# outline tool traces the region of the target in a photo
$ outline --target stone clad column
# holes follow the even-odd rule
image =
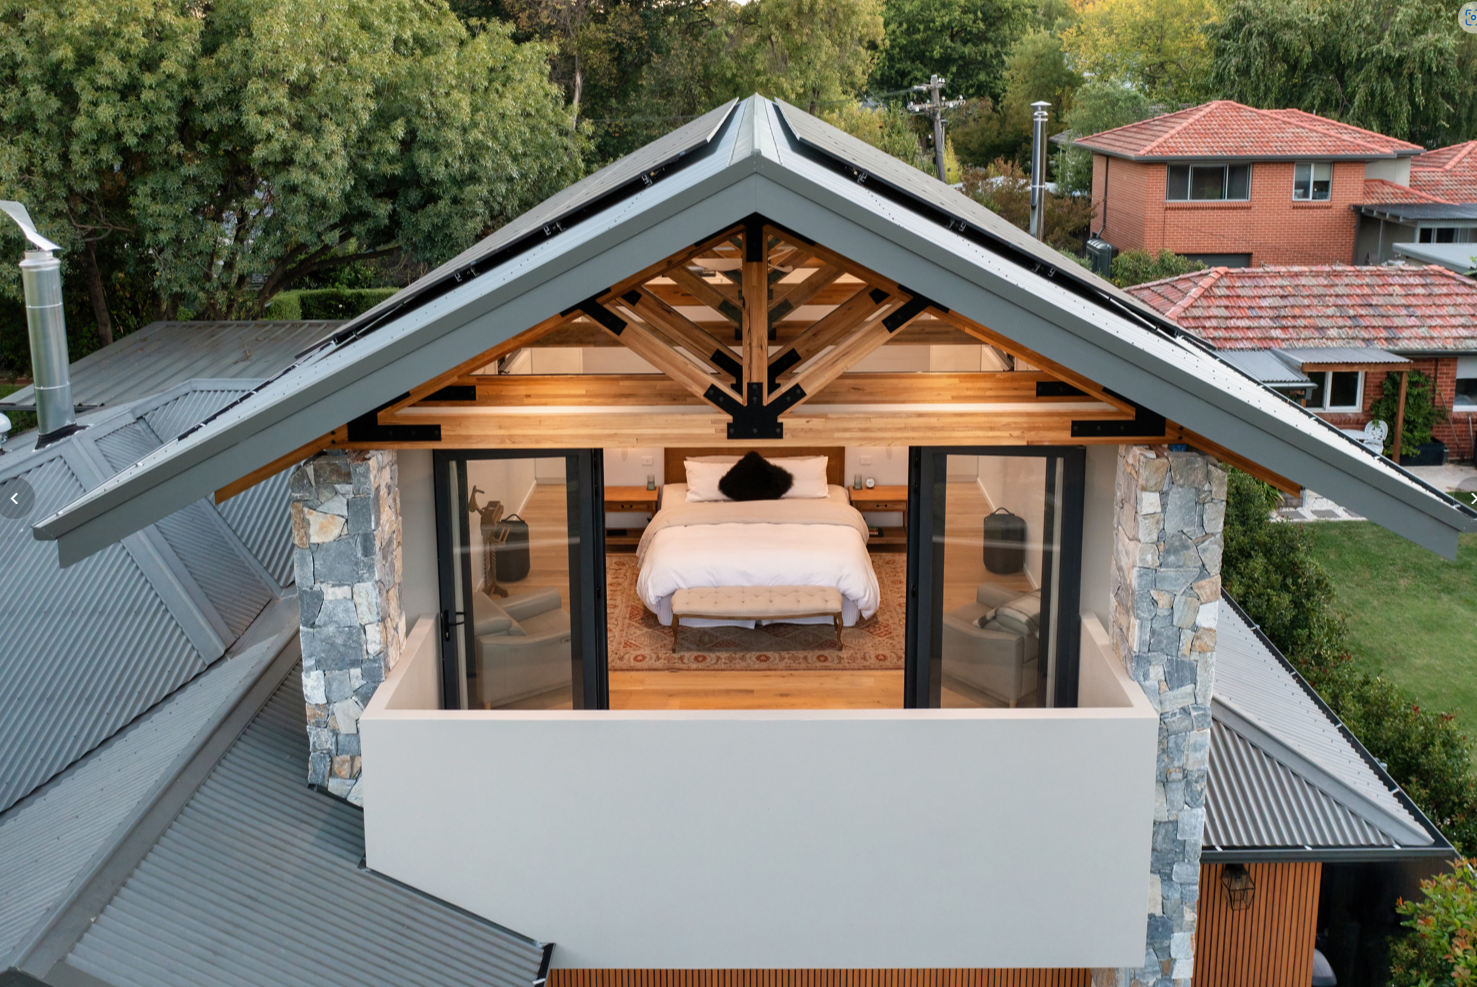
[[[1213,687],[1227,473],[1215,459],[1195,452],[1170,452],[1164,447],[1131,446],[1120,449],[1117,474],[1110,638],[1114,652],[1160,713],[1145,960],[1139,969],[1094,969],[1094,987],[1189,987],[1192,976],[1210,737],[1210,703]]]
[[[303,679],[310,750],[308,781],[356,804],[362,804],[360,745],[357,724],[367,702],[399,657],[405,636],[405,620],[400,601],[402,560],[396,453],[380,450],[369,452],[326,451],[296,467],[290,480],[295,576],[300,600]]]

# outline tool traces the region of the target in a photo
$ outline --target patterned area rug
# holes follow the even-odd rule
[[[662,626],[637,595],[638,564],[634,555],[607,555],[609,669],[623,671],[693,669],[715,670],[900,669],[904,667],[905,612],[904,608],[905,554],[877,554],[870,557],[881,588],[881,606],[873,617],[843,630],[841,646],[836,645],[833,625],[774,624],[752,629],[739,627],[683,628],[681,653],[672,653],[672,628]]]

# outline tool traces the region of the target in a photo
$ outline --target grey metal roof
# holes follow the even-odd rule
[[[270,377],[293,362],[294,356],[344,324],[340,321],[266,321],[180,322],[154,322],[71,364],[72,395],[77,404],[112,406],[145,397],[195,378],[260,379]],[[33,405],[35,392],[29,385],[0,400],[0,411],[10,405]]]
[[[1395,365],[1410,364],[1408,359],[1388,351],[1372,347],[1329,346],[1331,347],[1292,348],[1278,350],[1299,365],[1311,364],[1362,363]]]
[[[238,507],[236,524],[253,535],[254,548],[243,545],[231,525],[206,502],[197,502],[128,537],[79,567],[59,569],[54,552],[35,542],[25,521],[0,521],[0,641],[5,641],[0,687],[0,812],[18,801],[202,671],[223,654],[286,580],[268,574],[268,563],[279,573],[286,549],[274,541],[289,538],[280,522],[263,516],[286,512],[262,499]],[[92,426],[38,451],[17,441],[0,459],[0,481],[23,477],[35,493],[34,517],[66,503],[161,444],[148,420],[178,429],[192,416],[234,398],[255,382],[236,382],[229,391],[210,380],[201,390],[185,384],[144,400],[86,417]]]
[[[1279,358],[1276,350],[1219,350],[1218,357],[1265,385],[1276,387],[1311,383],[1310,379],[1297,366]]]
[[[169,780],[170,773],[194,742],[240,700],[245,687],[261,673],[297,631],[295,599],[277,604],[291,610],[291,621],[277,622],[264,615],[262,620],[272,626],[257,640],[241,643],[230,653],[40,789],[0,815],[0,923],[0,970],[8,968],[16,950],[54,909],[87,868],[154,791]]]
[[[1204,845],[1215,850],[1294,850],[1316,855],[1323,851],[1449,852],[1449,845],[1347,731],[1279,653],[1248,622],[1228,598],[1223,598],[1218,618],[1215,693],[1212,699],[1212,737]]]
[[[117,987],[259,987],[264,984],[311,987],[439,987],[462,984],[532,987],[545,960],[544,946],[361,869],[364,821],[361,810],[304,785],[307,750],[300,675],[291,673],[68,953],[63,965]]]
[[[1223,361],[1207,345],[1165,330],[1085,274],[1068,273],[983,223],[972,223],[965,197],[928,186],[934,179],[917,177],[942,202],[954,195],[958,216],[900,186],[856,181],[862,165],[848,165],[792,138],[776,104],[755,96],[736,107],[710,142],[612,207],[561,228],[509,258],[460,271],[423,290],[421,301],[377,322],[361,317],[328,343],[182,439],[175,440],[36,525],[37,537],[60,540],[60,557],[67,564],[306,443],[490,348],[660,257],[669,256],[757,212],[820,244],[843,245],[851,259],[973,319],[1256,462],[1313,489],[1338,489],[1345,505],[1434,550],[1454,556],[1457,532],[1477,530],[1477,513],[1378,456]]]
[[[1365,215],[1405,223],[1416,223],[1446,220],[1477,221],[1477,203],[1393,203],[1361,204],[1350,207]]]
[[[1466,274],[1477,266],[1473,259],[1477,254],[1477,244],[1471,243],[1396,243],[1392,245],[1395,253],[1423,263],[1441,266],[1460,274]]]

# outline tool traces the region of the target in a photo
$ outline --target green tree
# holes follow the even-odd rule
[[[1432,148],[1477,137],[1477,37],[1456,29],[1454,6],[1441,0],[1372,0],[1351,4],[1322,0],[1231,0],[1219,21],[1206,28],[1213,56],[1212,85],[1222,96],[1261,108],[1295,107]]]
[[[1112,261],[1112,283],[1124,288],[1177,276],[1206,268],[1202,262],[1192,260],[1168,250],[1161,250],[1156,254],[1145,250],[1131,249],[1117,254]]]
[[[1095,78],[1128,82],[1153,99],[1174,103],[1196,103],[1209,96],[1210,49],[1205,30],[1217,17],[1218,0],[1088,0],[1077,22],[1063,31],[1064,44],[1074,68]]]
[[[205,6],[189,0],[65,0],[40,6],[21,0],[0,0],[0,194],[30,202],[38,219],[85,258],[84,239],[98,232],[127,240],[127,252],[147,270],[159,317],[185,310],[206,318],[253,317],[276,293],[304,275],[404,249],[429,262],[444,260],[569,182],[580,169],[580,141],[546,72],[544,47],[514,44],[505,26],[489,25],[472,35],[439,0],[351,0],[328,6],[281,0],[221,0]]]
[[[1067,65],[1061,39],[1047,30],[1037,29],[1026,33],[1014,45],[1007,59],[1005,78],[1005,94],[1000,105],[1003,133],[1016,135],[1029,154],[1034,111],[1031,104],[1038,101],[1049,101],[1047,133],[1051,135],[1060,129],[1063,116],[1071,107],[1075,94],[1084,77]]]
[[[1391,987],[1467,987],[1477,981],[1477,879],[1473,872],[1474,861],[1456,860],[1449,871],[1421,881],[1420,900],[1399,902],[1397,909],[1409,931],[1404,936],[1390,939]]]
[[[1017,164],[1003,159],[999,159],[986,168],[965,168],[963,190],[978,202],[1021,229],[1029,229],[1030,205],[1029,177]],[[1045,243],[1062,251],[1074,251],[1080,248],[1093,216],[1093,205],[1085,198],[1048,193],[1044,205]]]
[[[1074,94],[1071,106],[1062,117],[1070,141],[1057,151],[1056,180],[1062,190],[1079,194],[1090,194],[1092,186],[1092,154],[1090,150],[1075,145],[1071,140],[1147,119],[1154,113],[1149,100],[1138,90],[1120,83],[1095,79],[1078,88]]]
[[[946,78],[949,92],[971,98],[985,97],[997,103],[1004,94],[1006,59],[1018,37],[1030,26],[1037,7],[1028,0],[887,0],[884,13],[887,44],[873,77],[873,87],[880,91],[892,91],[927,82],[933,73]]]
[[[912,119],[895,106],[873,109],[855,104],[849,104],[826,111],[821,116],[826,122],[874,146],[895,157],[928,171],[933,171],[931,155],[923,164],[924,152]]]

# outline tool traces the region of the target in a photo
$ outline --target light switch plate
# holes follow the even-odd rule
[[[643,466],[649,466],[653,465],[653,456],[643,456],[641,462]]]
[[[871,465],[872,461],[872,457],[869,455],[862,455],[860,458],[860,464],[865,466],[866,465]]]

